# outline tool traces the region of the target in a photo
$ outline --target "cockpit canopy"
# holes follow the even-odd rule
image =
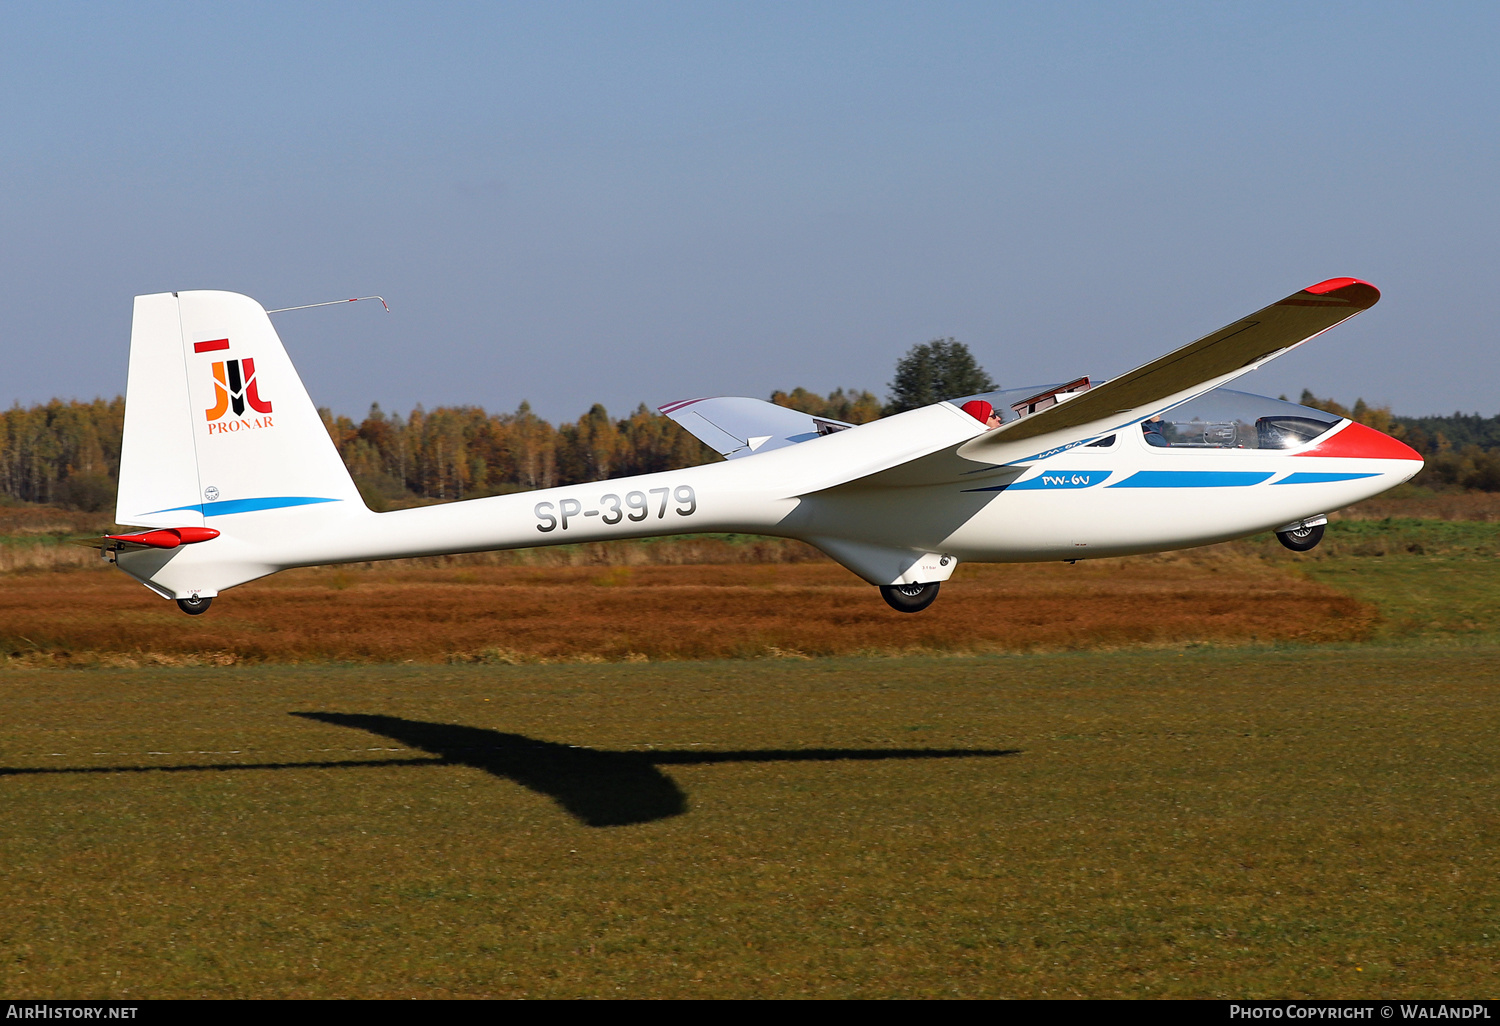
[[[1168,448],[1199,448],[1287,449],[1299,447],[1335,426],[1341,420],[1339,416],[1285,401],[1220,387],[1142,423],[1142,429],[1148,443]]]
[[[1288,449],[1300,446],[1339,424],[1339,416],[1290,402],[1219,387],[1140,424],[1147,443],[1164,448],[1219,449]],[[970,399],[986,399],[1006,424],[1087,390],[1090,384],[1086,378],[1072,382],[1001,390],[953,400],[956,405]]]

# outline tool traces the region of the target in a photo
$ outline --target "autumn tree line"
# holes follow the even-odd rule
[[[419,406],[408,416],[388,415],[375,404],[361,422],[319,411],[364,498],[377,510],[422,500],[446,501],[679,469],[717,460],[719,456],[669,419],[641,405],[626,418],[615,419],[598,403],[575,421],[554,426],[536,415],[525,401],[514,413],[490,413],[479,407],[441,407],[429,412]],[[825,397],[800,388],[771,395],[771,402],[819,416],[862,424],[881,415],[882,406],[870,392],[837,390]]]
[[[321,410],[324,423],[366,501],[375,509],[470,498],[682,468],[717,460],[718,456],[675,423],[642,405],[628,416],[616,419],[597,403],[575,421],[552,425],[523,402],[513,413],[492,413],[475,406],[416,408],[405,416],[373,406],[361,421]],[[0,500],[50,504],[90,511],[110,510],[114,503],[124,416],[124,398],[86,402],[59,400],[0,412]],[[1442,490],[1500,491],[1500,416],[1400,417],[1360,400],[1349,409],[1304,390],[1300,403],[1350,418],[1403,439],[1429,461],[1415,483]],[[915,347],[900,360],[885,403],[868,391],[839,389],[825,396],[800,388],[772,393],[770,402],[814,415],[856,424],[949,398],[996,387],[962,343],[943,338]]]
[[[715,461],[720,457],[670,420],[642,406],[619,420],[597,403],[575,421],[553,426],[523,402],[514,413],[494,413],[472,406],[413,409],[408,416],[387,413],[375,404],[361,421],[320,409],[324,423],[366,501],[377,510],[429,501],[455,500],[675,469]],[[0,411],[0,495],[9,500],[100,511],[113,509],[124,419],[124,397],[88,402],[58,400]],[[819,416],[860,424],[877,418],[884,408],[870,392],[837,390],[825,397],[800,388],[772,394],[772,402]]]

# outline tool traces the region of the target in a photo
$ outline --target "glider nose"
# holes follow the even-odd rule
[[[1424,462],[1423,457],[1415,450],[1392,436],[1358,423],[1349,423],[1346,427],[1298,456],[1393,460]]]

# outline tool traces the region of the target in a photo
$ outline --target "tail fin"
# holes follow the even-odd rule
[[[135,300],[116,522],[146,527],[225,526],[230,515],[314,504],[351,503],[363,510],[359,494],[263,308],[249,297],[215,290],[139,296]]]
[[[136,297],[116,517],[117,523],[161,529],[154,534],[177,537],[179,545],[124,545],[116,548],[116,565],[162,596],[196,603],[224,589],[296,564],[288,555],[287,539],[337,531],[347,518],[368,512],[263,308],[250,298],[228,292],[198,291]]]

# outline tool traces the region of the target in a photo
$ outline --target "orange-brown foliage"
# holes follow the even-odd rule
[[[963,567],[930,610],[915,615],[892,612],[871,588],[830,562],[741,565],[323,569],[291,572],[228,592],[202,617],[190,618],[117,572],[9,576],[0,590],[0,638],[9,657],[30,662],[142,663],[334,660],[439,662],[448,661],[619,660],[1104,648],[1141,645],[1356,640],[1369,635],[1374,613],[1348,596],[1252,560],[1213,563],[1147,558],[1086,564]]]

